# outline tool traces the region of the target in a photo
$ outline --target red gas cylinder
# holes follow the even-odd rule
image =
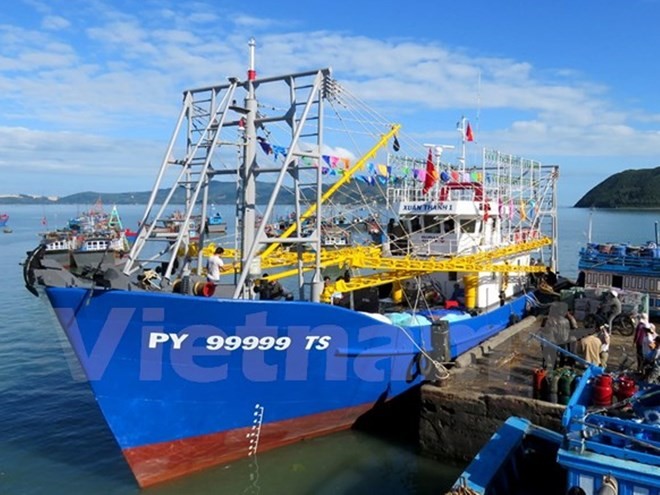
[[[593,388],[593,394],[592,403],[596,406],[608,406],[612,405],[613,395],[613,380],[611,376],[612,375],[604,374],[596,378]]]
[[[635,394],[637,390],[637,386],[634,380],[630,377],[625,375],[620,377],[617,381],[617,385],[615,393],[616,396],[619,401],[622,401],[631,397]]]
[[[541,368],[534,371],[533,380],[533,397],[537,399],[540,398],[543,386],[543,382],[545,378],[547,373],[545,369]]]

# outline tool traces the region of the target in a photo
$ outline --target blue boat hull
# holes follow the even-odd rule
[[[528,494],[533,493],[539,495],[565,493],[566,472],[554,462],[562,441],[562,436],[555,432],[535,426],[525,419],[511,416],[497,431],[474,458],[455,483],[449,494],[504,495]]]
[[[379,402],[401,394],[423,379],[419,363],[419,351],[431,342],[431,325],[400,327],[336,306],[308,302],[231,300],[145,292],[89,290],[74,288],[46,288],[47,296],[80,362],[108,424],[141,486],[146,486],[209,466],[241,458],[252,453],[349,427],[362,414]],[[449,326],[452,358],[507,326],[512,313],[521,316],[525,306],[524,297],[495,311]]]
[[[471,493],[479,495],[493,495],[579,493],[587,495],[618,494],[660,495],[660,426],[657,422],[660,386],[645,385],[625,402],[619,403],[630,407],[622,416],[616,405],[603,407],[594,403],[596,391],[603,388],[598,379],[607,376],[602,368],[590,365],[585,371],[578,383],[565,410],[562,422],[564,431],[560,434],[534,425],[527,420],[516,417],[509,418],[482,448],[456,482],[448,495]]]

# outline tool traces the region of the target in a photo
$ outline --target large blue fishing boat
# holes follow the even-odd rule
[[[23,265],[27,289],[46,295],[88,379],[96,400],[141,487],[265,450],[348,427],[365,411],[407,390],[425,378],[442,379],[445,364],[525,315],[529,275],[546,267],[530,263],[532,255],[553,268],[556,264],[556,167],[493,151],[483,151],[481,161],[467,166],[464,152],[456,165],[441,161],[442,146],[421,145],[359,101],[325,69],[258,79],[254,68],[255,44],[251,40],[248,78],[183,92],[183,106],[134,243],[122,264],[64,267],[35,249]],[[358,206],[372,218],[393,218],[385,240],[376,244],[323,248],[324,208]],[[209,183],[214,180],[236,184],[236,232],[224,235],[222,250],[207,241]],[[187,200],[176,230],[159,230],[182,189]],[[293,222],[275,234],[266,232],[284,202],[295,211]],[[279,285],[292,297],[273,299]],[[341,134],[353,124],[356,128],[351,140]],[[323,127],[328,118],[338,119],[342,125]],[[462,127],[461,144],[472,138]],[[364,141],[367,128],[376,141]],[[257,90],[268,98],[257,103]],[[345,115],[355,105],[360,113]]]
[[[566,408],[562,421],[563,430],[561,434],[536,426],[521,418],[512,417],[498,430],[457,480],[450,494],[490,495],[541,494],[605,495],[660,495],[660,386],[640,382],[636,385],[625,375],[619,377],[620,385],[632,393],[615,399],[612,385],[617,381],[600,367],[590,366],[581,377]]]
[[[649,315],[660,318],[660,243],[657,222],[655,228],[655,240],[642,245],[634,245],[627,243],[598,243],[588,242],[586,246],[580,249],[578,261],[578,267],[583,284],[587,288],[611,287],[648,294]]]

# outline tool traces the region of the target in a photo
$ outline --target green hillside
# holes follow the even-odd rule
[[[660,166],[652,169],[627,170],[611,176],[593,188],[582,197],[574,206],[578,208],[637,208],[660,209]]]

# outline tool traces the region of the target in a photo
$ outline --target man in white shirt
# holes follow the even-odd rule
[[[217,247],[215,250],[213,255],[208,258],[207,265],[207,279],[209,282],[218,283],[221,274],[224,270],[224,263],[221,257],[225,250],[221,247]]]

